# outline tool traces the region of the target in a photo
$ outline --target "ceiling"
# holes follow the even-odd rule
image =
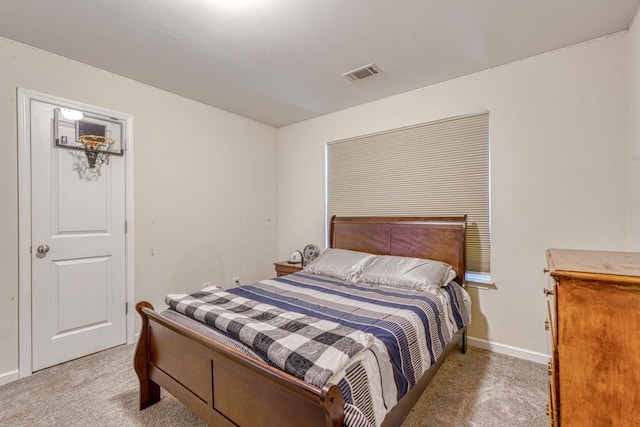
[[[627,29],[640,5],[640,0],[235,0],[0,0],[0,35],[33,46],[274,126],[282,126],[482,70]],[[374,62],[384,73],[353,83],[341,74]]]

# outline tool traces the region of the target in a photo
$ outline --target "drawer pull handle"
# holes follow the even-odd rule
[[[543,291],[546,296],[554,295],[554,290],[549,290],[551,289],[544,288],[544,290]]]

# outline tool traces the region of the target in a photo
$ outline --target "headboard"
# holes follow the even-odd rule
[[[393,255],[431,259],[447,263],[453,267],[458,275],[458,281],[464,283],[466,267],[465,258],[465,246],[466,216],[452,217],[364,217],[332,216],[330,224],[330,247],[371,253],[381,255]]]

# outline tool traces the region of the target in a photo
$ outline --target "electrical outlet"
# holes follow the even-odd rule
[[[232,286],[235,287],[240,286],[240,278],[238,277],[234,277],[232,280]]]

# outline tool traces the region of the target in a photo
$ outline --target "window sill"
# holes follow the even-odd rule
[[[480,289],[491,289],[496,290],[497,288],[496,284],[493,281],[490,274],[484,273],[470,272],[466,272],[465,277],[466,286],[468,287]]]

